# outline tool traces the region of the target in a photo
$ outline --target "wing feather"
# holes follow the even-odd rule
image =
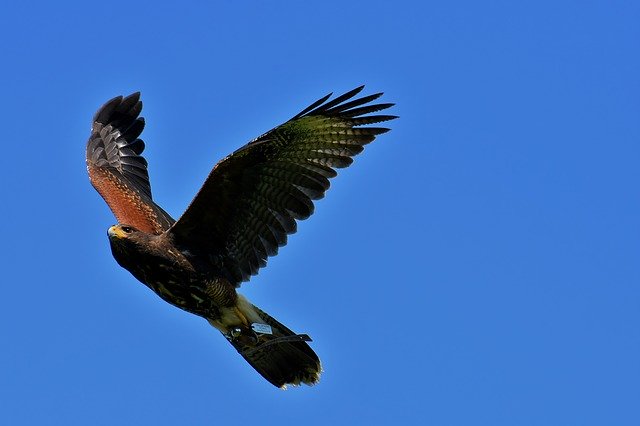
[[[142,231],[157,234],[164,232],[175,222],[166,212],[153,202],[147,168],[147,162],[141,155],[145,147],[144,142],[139,138],[145,123],[143,118],[139,116],[143,106],[138,92],[126,97],[118,96],[105,103],[95,114],[90,138],[87,144],[86,161],[91,183],[107,203],[119,222],[133,226]]]
[[[380,97],[381,93],[353,99],[365,86],[361,86],[330,101],[330,94],[313,103],[288,121],[257,138],[219,162],[213,169],[201,189],[183,215],[167,232],[177,244],[202,258],[209,259],[211,268],[237,285],[247,280],[266,264],[268,257],[277,254],[279,248],[286,244],[288,235],[296,232],[296,221],[308,218],[314,211],[313,201],[323,198],[330,185],[329,180],[337,175],[335,169],[350,166],[352,157],[360,153],[377,135],[387,132],[387,128],[361,126],[392,120],[398,117],[391,115],[364,115],[392,107],[391,103],[369,104]]]

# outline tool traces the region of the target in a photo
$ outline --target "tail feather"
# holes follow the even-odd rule
[[[243,335],[233,337],[227,336],[228,340],[250,365],[272,384],[280,388],[285,388],[287,384],[296,385],[302,383],[312,385],[318,382],[321,371],[321,365],[318,357],[305,341],[311,341],[306,335],[298,335],[258,308],[254,306],[253,307],[265,324],[271,327],[271,334],[267,333],[255,332],[251,330],[240,330]]]

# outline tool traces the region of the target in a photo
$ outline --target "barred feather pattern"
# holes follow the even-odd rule
[[[314,211],[313,201],[323,198],[330,185],[329,180],[337,175],[336,169],[350,166],[353,157],[363,151],[365,145],[373,141],[377,135],[387,132],[389,128],[364,126],[396,119],[394,115],[366,115],[389,108],[391,103],[369,104],[380,97],[382,93],[352,99],[362,90],[363,86],[327,102],[329,95],[317,101],[285,123],[260,136],[221,161],[214,167],[203,186],[183,215],[168,232],[173,235],[177,244],[208,257],[212,268],[237,285],[247,280],[266,264],[268,257],[277,254],[279,248],[286,244],[288,236],[296,231],[296,221],[308,218]]]

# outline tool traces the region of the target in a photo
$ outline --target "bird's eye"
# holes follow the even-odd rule
[[[127,226],[122,226],[121,229],[126,233],[131,233],[133,229],[131,227]]]

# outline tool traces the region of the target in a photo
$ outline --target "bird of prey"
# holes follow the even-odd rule
[[[332,93],[318,100],[286,122],[256,138],[217,163],[184,213],[177,221],[153,201],[146,162],[142,155],[145,145],[139,137],[145,124],[139,92],[110,99],[95,113],[86,152],[86,162],[90,181],[109,206],[119,223],[107,229],[112,253],[116,262],[168,303],[203,318],[220,331],[249,364],[273,385],[283,388],[288,384],[314,384],[319,380],[321,365],[318,357],[306,342],[311,340],[306,334],[296,334],[236,292],[240,284],[256,274],[296,230],[296,221],[308,218],[314,210],[313,200],[322,199],[337,168],[347,167],[364,146],[389,129],[369,125],[395,119],[394,115],[381,115],[376,112],[392,107],[392,103],[373,103],[382,93],[358,97],[364,85],[330,100]]]

